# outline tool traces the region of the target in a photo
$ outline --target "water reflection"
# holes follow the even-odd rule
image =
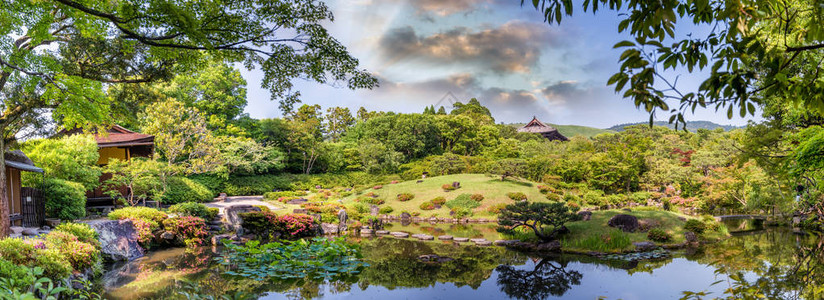
[[[823,299],[824,284],[824,241],[815,236],[793,235],[790,230],[770,229],[762,232],[743,235],[687,253],[681,252],[663,260],[634,262],[601,260],[593,257],[564,255],[552,257],[527,255],[497,247],[461,246],[439,241],[425,242],[391,238],[367,239],[361,240],[363,259],[370,264],[362,273],[343,280],[322,282],[301,280],[264,282],[222,276],[221,266],[213,263],[210,250],[188,255],[181,250],[159,251],[142,260],[110,268],[103,283],[108,291],[107,299],[207,299],[211,296],[229,295],[228,299],[299,299],[322,298],[347,299],[497,299],[506,298],[529,299],[595,299],[601,296],[611,299],[656,299],[681,297],[682,290],[712,292],[711,297],[726,297],[725,290],[729,289],[731,298],[743,298],[743,292],[749,290],[761,292],[769,298],[786,299]],[[484,228],[452,228],[435,226],[433,230],[484,230]],[[421,256],[436,257],[443,259],[421,259]],[[721,284],[711,285],[718,280],[724,280]]]

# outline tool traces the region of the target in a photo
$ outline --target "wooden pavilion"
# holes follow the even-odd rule
[[[524,126],[518,129],[517,128],[517,132],[536,133],[541,134],[545,138],[551,140],[568,141],[568,138],[563,135],[555,128],[544,123],[539,120],[534,116],[532,120]]]
[[[21,171],[40,173],[44,173],[44,170],[35,166],[33,162],[21,151],[16,150],[5,153],[6,188],[7,198],[9,201],[9,219],[12,226],[40,227],[45,219],[45,215],[44,200],[40,191],[29,187],[22,187],[21,180]]]

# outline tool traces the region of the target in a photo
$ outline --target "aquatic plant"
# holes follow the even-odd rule
[[[225,251],[215,260],[226,268],[223,274],[259,280],[280,279],[336,279],[359,273],[362,268],[369,265],[360,260],[362,257],[358,246],[345,242],[342,238],[334,239],[315,238],[310,241],[300,240],[288,244],[276,242],[262,244],[258,241],[250,241],[243,245],[235,245],[228,241],[224,243]]]

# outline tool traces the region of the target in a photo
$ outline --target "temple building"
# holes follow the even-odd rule
[[[552,140],[568,141],[568,138],[563,135],[555,128],[544,123],[537,119],[537,117],[533,117],[531,121],[521,128],[517,129],[517,132],[535,133],[539,133],[545,138]]]

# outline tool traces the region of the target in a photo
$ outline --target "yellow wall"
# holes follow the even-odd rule
[[[110,158],[116,158],[122,160],[128,160],[128,153],[126,148],[110,147],[105,148],[99,148],[99,156],[98,165],[103,165],[108,164]]]

